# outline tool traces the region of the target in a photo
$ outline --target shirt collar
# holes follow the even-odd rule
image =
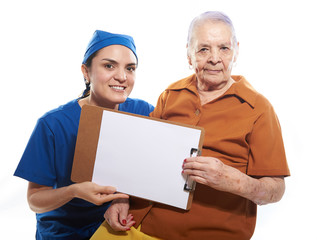
[[[257,94],[258,94],[250,84],[243,76],[239,75],[233,75],[231,76],[235,82],[225,93],[223,96],[230,95],[234,95],[239,98],[244,100],[246,102],[252,107],[254,108],[255,103]],[[198,96],[197,86],[196,81],[196,75],[194,74],[190,76],[172,84],[166,89],[169,90],[176,90],[187,89],[192,92],[196,94]]]
[[[247,102],[248,104],[254,108],[255,104],[256,98],[258,94],[248,81],[242,76],[240,75],[232,75],[232,79],[233,78],[235,82],[228,90],[225,94],[233,94]]]

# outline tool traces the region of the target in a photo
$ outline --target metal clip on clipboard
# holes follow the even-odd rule
[[[187,175],[185,184],[184,185],[184,189],[185,191],[189,191],[190,192],[195,190],[196,182],[192,180],[191,181],[188,175]],[[190,155],[190,157],[194,157],[199,156],[201,155],[201,151],[195,148],[191,148]]]

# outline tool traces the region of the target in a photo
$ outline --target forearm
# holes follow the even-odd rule
[[[65,187],[54,189],[47,187],[35,188],[33,183],[30,183],[28,194],[28,202],[31,209],[33,211],[37,213],[41,213],[51,211],[56,209],[62,206],[74,198],[74,186],[72,185]]]
[[[88,182],[76,183],[68,186],[55,189],[45,186],[30,182],[28,190],[28,201],[31,209],[37,213],[41,213],[53,210],[62,206],[74,198],[82,199],[98,206],[110,201],[121,198],[126,199],[130,197],[126,194],[120,193],[116,193],[116,188],[109,186],[100,186],[97,184],[92,182]]]
[[[229,180],[229,186],[228,191],[235,194],[246,198],[250,200],[259,205],[263,205],[279,201],[282,197],[284,193],[285,189],[284,177],[268,177],[254,178],[247,175],[231,167],[226,166],[226,174]]]

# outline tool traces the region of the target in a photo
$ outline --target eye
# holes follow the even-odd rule
[[[206,48],[202,48],[198,51],[201,52],[206,52],[210,49]]]
[[[131,72],[135,72],[136,68],[135,66],[129,66],[128,68],[127,66],[127,70]]]
[[[226,46],[223,46],[219,48],[221,49],[219,50],[224,51],[228,51],[232,49]]]
[[[115,67],[111,64],[105,64],[104,66],[106,67],[104,68],[111,69]]]

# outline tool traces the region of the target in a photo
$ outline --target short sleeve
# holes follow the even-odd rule
[[[250,157],[247,172],[248,175],[259,176],[289,176],[290,174],[286,158],[284,146],[280,124],[272,106],[268,102],[265,107],[263,112],[256,121],[249,137]]]
[[[38,121],[35,127],[20,161],[14,175],[35,183],[42,185],[49,186],[54,186],[56,182],[56,175],[54,161],[55,152],[54,135],[43,118],[38,120]]]

